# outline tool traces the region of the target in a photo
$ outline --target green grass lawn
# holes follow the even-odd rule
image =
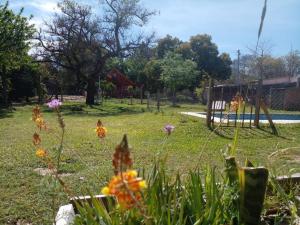
[[[189,170],[209,164],[215,165],[222,172],[223,157],[220,150],[226,149],[226,145],[232,143],[233,128],[219,128],[217,133],[213,133],[206,127],[203,119],[178,114],[182,111],[203,111],[204,107],[200,105],[183,104],[178,107],[163,106],[161,112],[156,112],[154,108],[148,112],[146,105],[121,103],[118,99],[105,102],[103,106],[88,107],[80,103],[66,103],[62,108],[67,131],[66,132],[63,156],[62,171],[71,175],[63,178],[72,191],[77,194],[86,194],[88,190],[96,194],[100,192],[101,188],[113,173],[111,163],[112,153],[124,134],[128,135],[129,142],[132,147],[135,168],[144,168],[149,169],[153,164],[155,156],[166,157],[166,167],[171,174],[179,171],[183,175]],[[15,107],[12,112],[0,111],[0,224],[16,224],[18,220],[20,224],[51,224],[52,213],[51,208],[51,183],[48,176],[43,177],[34,172],[35,168],[46,167],[35,155],[35,149],[32,143],[32,135],[36,130],[35,125],[30,119],[33,105]],[[278,125],[279,137],[272,135],[268,126],[261,129],[240,129],[237,154],[240,162],[248,158],[257,165],[263,165],[276,170],[279,174],[287,173],[293,168],[299,168],[300,162],[300,125]],[[41,134],[43,147],[53,153],[58,145],[60,132],[56,119],[55,113],[43,106],[43,114],[50,130]],[[103,140],[99,140],[94,131],[98,119],[102,120],[108,131],[107,137]],[[168,122],[176,127],[174,133],[167,138],[162,129]],[[66,195],[60,195],[57,205],[62,205],[68,202]],[[278,155],[272,158],[267,157],[275,151],[279,151]]]

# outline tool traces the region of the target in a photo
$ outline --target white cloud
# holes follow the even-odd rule
[[[23,7],[26,9],[24,10],[36,10],[41,12],[42,13],[52,13],[58,11],[58,9],[57,4],[58,0],[49,0],[45,1],[41,0],[11,0],[10,2],[10,6],[15,9]]]
[[[57,2],[58,1],[45,1],[35,0],[33,1],[32,1],[28,3],[26,3],[30,6],[35,7],[35,8],[44,12],[53,13],[58,11]]]

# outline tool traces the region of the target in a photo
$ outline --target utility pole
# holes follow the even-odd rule
[[[237,67],[238,65],[237,72],[237,76],[239,88],[239,92],[241,93],[241,85],[240,70],[240,51],[238,48],[237,52],[238,56],[238,63]]]

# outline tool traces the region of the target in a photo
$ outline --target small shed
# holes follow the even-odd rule
[[[113,68],[107,75],[107,81],[108,81],[114,84],[116,87],[115,92],[114,90],[112,98],[113,97],[122,98],[126,97],[130,97],[130,93],[129,93],[128,89],[130,86],[134,88],[135,87],[137,86],[134,82],[130,80],[127,76],[118,70],[119,69]]]

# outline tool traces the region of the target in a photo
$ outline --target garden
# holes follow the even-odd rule
[[[225,153],[228,145],[233,143],[232,138],[225,138],[208,130],[203,120],[179,114],[180,111],[196,111],[203,110],[204,106],[198,105],[184,104],[179,107],[172,107],[164,105],[161,112],[157,112],[154,107],[149,112],[145,105],[135,104],[130,106],[129,100],[122,103],[118,100],[113,99],[101,105],[89,107],[77,102],[67,102],[62,104],[59,109],[65,125],[64,141],[59,172],[61,178],[68,189],[76,196],[94,195],[101,194],[101,189],[107,185],[114,172],[112,159],[116,146],[121,142],[123,135],[127,134],[129,144],[132,148],[130,152],[136,170],[146,179],[160,159],[163,161],[163,171],[159,170],[166,179],[167,184],[159,184],[172,186],[174,182],[185,182],[192,175],[202,179],[209,172],[213,174],[216,183],[224,177]],[[33,143],[33,134],[37,132],[41,141],[38,146],[42,147],[54,160],[60,147],[61,129],[57,119],[57,113],[46,105],[40,108],[46,128],[39,129],[31,118],[35,104],[26,106],[17,106],[13,112],[1,111],[1,118],[1,211],[1,223],[18,223],[48,224],[53,220],[53,216],[57,213],[58,207],[69,202],[69,196],[54,178],[47,162],[36,156],[37,149]],[[243,162],[247,159],[257,166],[264,166],[270,169],[270,176],[276,176],[300,172],[295,170],[299,165],[298,155],[299,147],[299,125],[282,125],[278,127],[279,137],[268,132],[268,127],[260,130],[256,129],[241,129],[238,140],[236,155],[239,162]],[[99,119],[105,128],[105,137],[99,137],[95,131]],[[163,128],[169,124],[175,127],[169,134]],[[169,224],[176,224],[174,220]],[[291,192],[289,196],[292,200]]]
[[[279,53],[271,54],[269,42],[261,39],[276,35],[267,28],[276,25],[273,8],[279,4],[282,10],[297,8],[296,3],[285,3],[262,1],[258,3],[244,1],[233,5],[245,9],[251,4],[251,24],[238,24],[229,26],[238,29],[230,34],[224,30],[226,19],[230,16],[221,14],[233,9],[231,1],[207,4],[190,1],[186,4],[134,0],[92,0],[83,2],[74,0],[24,1],[13,1],[0,2],[0,224],[15,225],[85,225],[288,225],[300,225],[300,219],[300,52],[292,48],[286,53],[287,46]],[[248,25],[255,28],[254,37],[249,32],[236,40],[233,34],[246,32]],[[247,50],[238,51],[235,59],[237,40],[240,46],[247,44]],[[265,21],[269,7],[271,21]],[[257,16],[260,12],[259,23],[252,23]],[[152,30],[152,26],[159,30],[159,34]],[[293,26],[286,26],[292,34]],[[193,18],[189,21],[183,15]],[[198,21],[195,29],[195,15]],[[254,47],[248,47],[254,41]]]

